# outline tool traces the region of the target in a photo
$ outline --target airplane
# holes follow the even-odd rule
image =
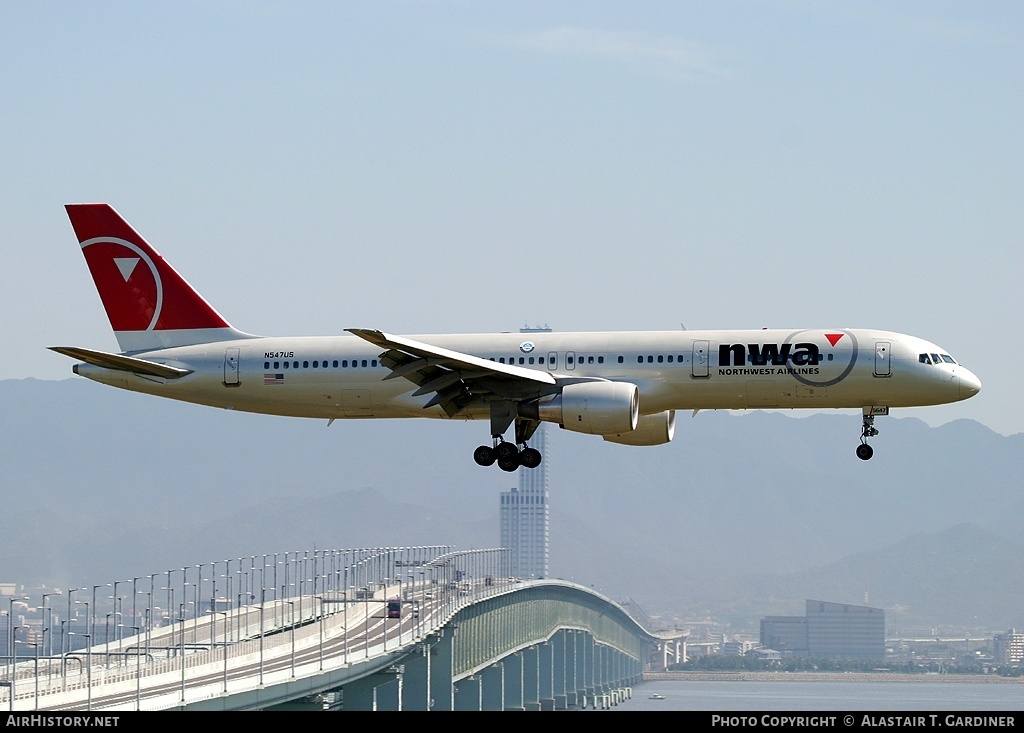
[[[874,454],[867,440],[879,434],[873,421],[893,408],[945,404],[969,398],[981,391],[980,380],[942,348],[921,338],[889,331],[843,328],[460,334],[401,336],[370,328],[347,328],[345,335],[265,338],[236,330],[107,203],[66,204],[67,212],[121,351],[117,354],[80,347],[49,347],[77,360],[73,373],[118,388],[230,410],[328,420],[419,417],[489,421],[491,442],[475,448],[474,459],[481,467],[496,464],[504,471],[538,467],[543,455],[528,443],[541,422],[633,447],[666,444],[674,437],[677,410],[859,408],[863,419],[856,455],[866,461]],[[503,437],[514,424],[513,441]]]

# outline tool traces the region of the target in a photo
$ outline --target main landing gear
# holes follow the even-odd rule
[[[500,469],[509,472],[514,472],[521,466],[535,469],[542,461],[542,454],[538,450],[528,447],[527,442],[539,425],[538,421],[517,417],[518,404],[510,400],[493,401],[490,406],[491,429],[493,446],[481,445],[474,452],[474,460],[478,465],[489,466],[497,462]],[[515,423],[515,443],[504,441],[503,435],[513,422]]]
[[[499,467],[504,471],[513,472],[521,466],[529,468],[536,468],[542,461],[542,454],[538,450],[528,447],[524,441],[521,446],[505,441],[499,436],[494,436],[494,447],[481,445],[474,452],[474,459],[477,464],[483,466],[489,466],[497,462]]]
[[[856,450],[857,457],[865,461],[870,459],[873,455],[873,448],[867,442],[868,438],[877,436],[880,432],[874,426],[874,419],[876,414],[888,414],[888,409],[884,407],[884,412],[879,408],[864,407],[863,410],[863,417],[861,437],[860,436],[861,443]]]

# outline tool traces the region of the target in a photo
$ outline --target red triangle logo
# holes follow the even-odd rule
[[[834,347],[836,344],[844,335],[843,333],[826,333],[825,335],[829,342]]]

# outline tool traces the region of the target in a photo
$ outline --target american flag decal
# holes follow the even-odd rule
[[[264,385],[279,384],[284,384],[284,374],[280,373],[264,373]]]

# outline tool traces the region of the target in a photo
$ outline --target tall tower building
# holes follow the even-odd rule
[[[544,459],[538,468],[519,468],[519,487],[501,493],[500,521],[501,525],[501,546],[509,551],[510,572],[513,577],[528,578],[541,578],[549,576],[549,472],[550,450],[546,426],[542,422],[530,441],[530,445],[541,451]]]
[[[549,482],[550,448],[546,425],[542,422],[529,441],[530,445],[540,451],[544,458],[537,468],[522,468],[518,469],[519,487],[500,494],[501,546],[509,551],[510,574],[515,577],[528,578],[541,578],[549,576]],[[522,328],[521,333],[551,332],[550,327],[538,328]]]

